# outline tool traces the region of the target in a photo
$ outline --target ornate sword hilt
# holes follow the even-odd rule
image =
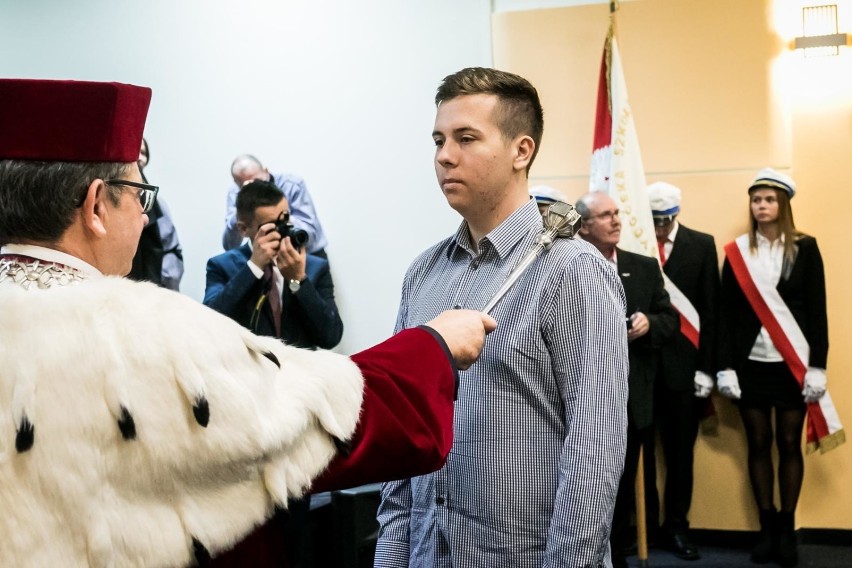
[[[542,231],[537,237],[533,246],[510,273],[504,283],[482,310],[485,313],[490,313],[508,291],[516,282],[522,274],[541,253],[549,249],[556,238],[573,238],[582,224],[582,219],[572,204],[557,201],[550,205],[543,215],[543,221],[544,227]]]

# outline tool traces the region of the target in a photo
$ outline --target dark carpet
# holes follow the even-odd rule
[[[773,568],[778,565],[773,563],[758,565],[749,561],[750,547],[726,548],[716,544],[712,546],[700,546],[699,550],[701,555],[700,559],[692,561],[681,560],[672,553],[664,550],[650,549],[646,567],[651,568],[753,568],[760,566]],[[819,544],[804,544],[799,546],[799,568],[852,568],[852,546],[827,545]],[[628,563],[631,568],[640,566],[637,556],[628,558]]]

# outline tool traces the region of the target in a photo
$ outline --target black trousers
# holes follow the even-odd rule
[[[619,485],[613,516],[613,522],[610,542],[614,564],[618,565],[624,558],[624,551],[635,539],[634,531],[631,524],[631,520],[635,503],[635,481],[638,467],[640,446],[654,434],[652,426],[642,429],[637,429],[631,418],[628,417],[627,439],[624,470]]]
[[[659,383],[655,395],[655,429],[659,434],[666,471],[666,477],[664,493],[664,503],[665,519],[662,527],[669,532],[689,530],[688,514],[691,506],[694,475],[694,449],[700,421],[706,401],[695,397],[692,390],[682,391],[674,391]],[[656,464],[655,445],[653,436],[646,446],[644,456],[647,521],[650,532],[659,526],[659,501],[656,484]]]

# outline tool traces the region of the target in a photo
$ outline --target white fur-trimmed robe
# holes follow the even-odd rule
[[[78,285],[26,291],[11,283],[0,288],[0,566],[69,567],[181,566],[193,563],[193,540],[213,553],[228,548],[271,514],[273,505],[303,492],[335,455],[334,437],[346,441],[355,431],[362,400],[363,378],[351,359],[328,352],[311,352],[284,346],[275,339],[256,337],[232,321],[179,294],[117,278],[101,278]],[[15,450],[16,435],[24,416],[35,426],[32,448],[22,452]],[[133,417],[136,439],[125,440],[117,424],[124,408]],[[193,414],[193,406],[203,399],[209,403],[209,424],[204,428]]]

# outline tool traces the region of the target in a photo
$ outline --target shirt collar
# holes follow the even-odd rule
[[[779,238],[774,241],[771,241],[759,232],[759,231],[755,231],[755,242],[757,246],[762,247],[766,247],[771,248],[774,246],[779,246],[784,244],[785,240],[783,232],[780,234]]]
[[[612,255],[611,257],[603,257],[612,264],[616,266],[617,266],[618,262],[618,250],[616,246],[613,250]]]
[[[673,221],[673,225],[672,229],[666,238],[667,241],[670,242],[674,243],[679,228],[679,224],[677,220]]]
[[[101,272],[93,266],[78,258],[63,252],[57,250],[39,246],[26,244],[9,244],[0,248],[0,254],[4,254],[25,256],[35,258],[43,261],[61,264],[74,269],[89,277],[96,277],[103,276]]]
[[[503,258],[510,253],[517,243],[535,229],[536,234],[542,230],[543,226],[542,216],[534,199],[530,199],[522,206],[517,209],[481,240],[490,243],[499,258]],[[451,244],[447,251],[448,258],[459,248],[472,253],[473,248],[467,222],[463,221],[459,227],[452,239]]]

